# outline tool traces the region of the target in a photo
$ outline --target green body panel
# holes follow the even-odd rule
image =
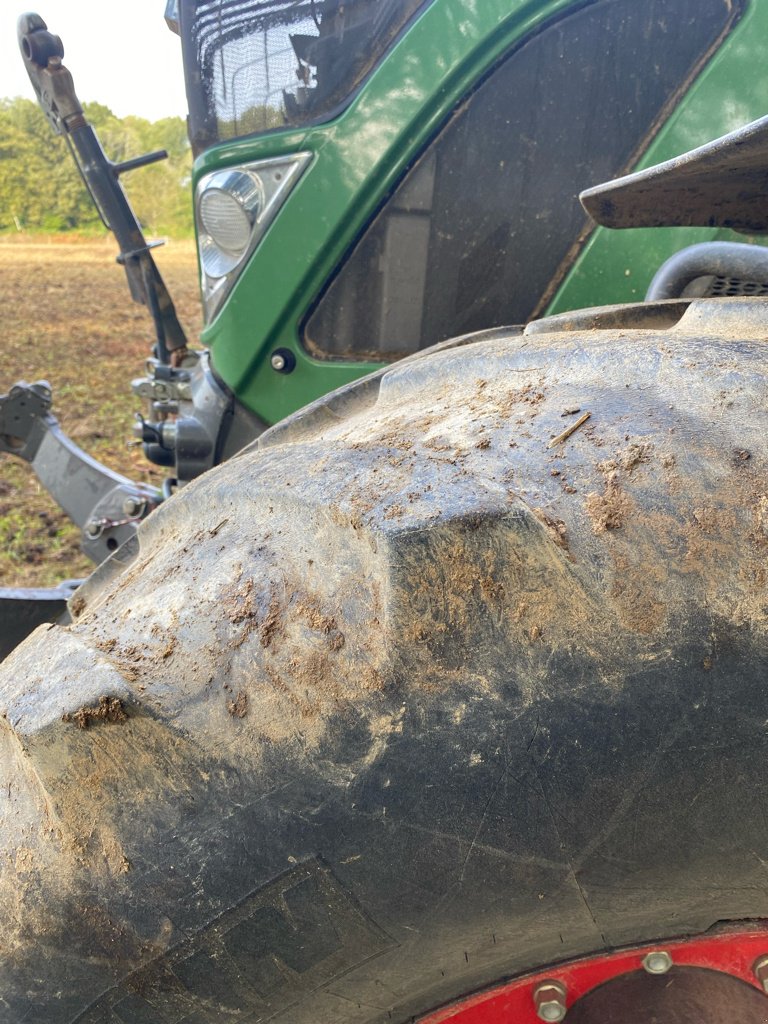
[[[702,72],[652,143],[636,169],[649,167],[704,144],[768,113],[768,77],[756,72],[759,41],[768,37],[768,4],[763,0],[753,0],[740,21]],[[617,231],[597,227],[552,301],[548,313],[554,313],[601,304],[641,301],[657,268],[676,252],[689,245],[712,239],[761,242],[762,238],[751,238],[726,230],[690,228],[648,228]]]
[[[311,162],[262,239],[212,323],[203,331],[202,343],[211,349],[214,369],[244,405],[270,424],[322,395],[377,368],[377,363],[312,359],[299,342],[299,326],[338,265],[380,205],[459,102],[493,64],[548,20],[583,5],[572,0],[486,0],[437,0],[415,19],[350,104],[334,121],[306,129],[281,131],[224,143],[204,152],[195,163],[194,180],[218,168],[302,151],[312,153]],[[701,75],[642,161],[648,165],[708,140],[768,111],[768,85],[754,70],[759,65],[757,49],[768,27],[768,2],[757,0]],[[661,231],[595,232],[555,297],[549,311],[641,298],[656,267],[672,252],[691,242],[717,236],[713,231]],[[292,350],[297,364],[291,374],[277,374],[269,364],[270,354],[278,347]]]

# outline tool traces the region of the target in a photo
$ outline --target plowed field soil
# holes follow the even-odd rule
[[[142,407],[129,388],[131,380],[141,375],[153,341],[152,322],[145,308],[131,301],[124,272],[115,262],[116,249],[113,242],[40,242],[0,242],[0,298],[3,318],[0,393],[5,393],[17,380],[48,380],[53,390],[53,410],[64,430],[86,451],[115,470],[135,479],[160,484],[163,473],[145,461],[140,448],[128,447],[135,413]],[[89,574],[93,566],[79,551],[79,533],[38,483],[28,464],[0,453],[0,586],[43,586]],[[201,327],[195,254],[192,242],[171,242],[156,251],[156,258],[191,343],[195,343]]]

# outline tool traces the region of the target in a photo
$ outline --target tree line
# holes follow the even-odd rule
[[[97,234],[105,230],[76,168],[63,138],[56,136],[37,104],[30,99],[0,99],[0,234],[73,232],[85,234]],[[117,162],[158,149],[166,149],[170,159],[124,174],[121,178],[131,204],[147,234],[186,237],[193,233],[190,184],[192,159],[184,119],[166,118],[153,122],[134,116],[117,118],[107,106],[88,102],[84,107],[86,117],[95,129],[109,158]]]

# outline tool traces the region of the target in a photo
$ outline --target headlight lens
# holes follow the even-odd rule
[[[200,180],[196,192],[196,207],[203,299],[207,321],[211,319],[236,279],[238,269],[253,250],[310,159],[310,153],[301,153],[289,157],[263,161],[211,173]]]
[[[203,228],[222,249],[238,255],[247,247],[253,225],[264,205],[261,183],[257,176],[239,172],[228,177],[233,180],[229,192],[226,186],[230,183],[225,180],[220,187],[210,187],[202,194],[200,202],[200,215]]]

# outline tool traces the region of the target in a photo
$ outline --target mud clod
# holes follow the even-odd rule
[[[321,610],[319,604],[310,599],[297,601],[295,608],[296,611],[312,629],[327,635],[337,631],[337,621],[332,615],[324,614]]]
[[[100,696],[98,705],[94,707],[85,706],[72,713],[65,713],[62,717],[62,721],[75,723],[81,729],[87,729],[93,724],[104,722],[115,723],[127,721],[128,716],[120,699],[106,696]]]
[[[232,600],[227,610],[229,619],[233,625],[237,625],[255,617],[256,611],[254,605],[253,584],[253,580],[249,579],[242,590]]]
[[[537,508],[533,510],[538,520],[544,525],[548,534],[555,543],[565,551],[569,550],[566,525],[563,521],[549,516],[541,509]]]
[[[384,514],[384,519],[389,519],[398,518],[405,514],[406,509],[400,504],[393,504]]]
[[[283,633],[283,627],[281,621],[281,608],[280,603],[277,598],[273,598],[270,604],[268,612],[259,629],[259,637],[261,645],[265,649],[269,647],[275,638]]]
[[[329,646],[332,651],[337,651],[344,647],[346,641],[343,633],[338,630],[334,630],[329,636],[329,641],[328,639]]]
[[[233,701],[227,701],[227,710],[231,716],[242,719],[246,716],[248,709],[248,699],[247,694],[243,691],[239,691],[236,697]]]
[[[652,445],[645,443],[632,443],[621,456],[619,461],[622,469],[629,473],[633,471],[635,467],[643,463],[649,463],[652,450]]]
[[[587,496],[586,507],[588,514],[592,520],[592,529],[595,534],[601,534],[608,530],[618,529],[622,527],[630,510],[630,501],[624,493],[616,476],[612,476],[607,480],[604,493],[600,495],[592,493]]]
[[[306,619],[311,628],[326,634],[329,634],[337,629],[337,624],[336,619],[332,616],[323,614],[316,608],[310,607],[306,609]]]

